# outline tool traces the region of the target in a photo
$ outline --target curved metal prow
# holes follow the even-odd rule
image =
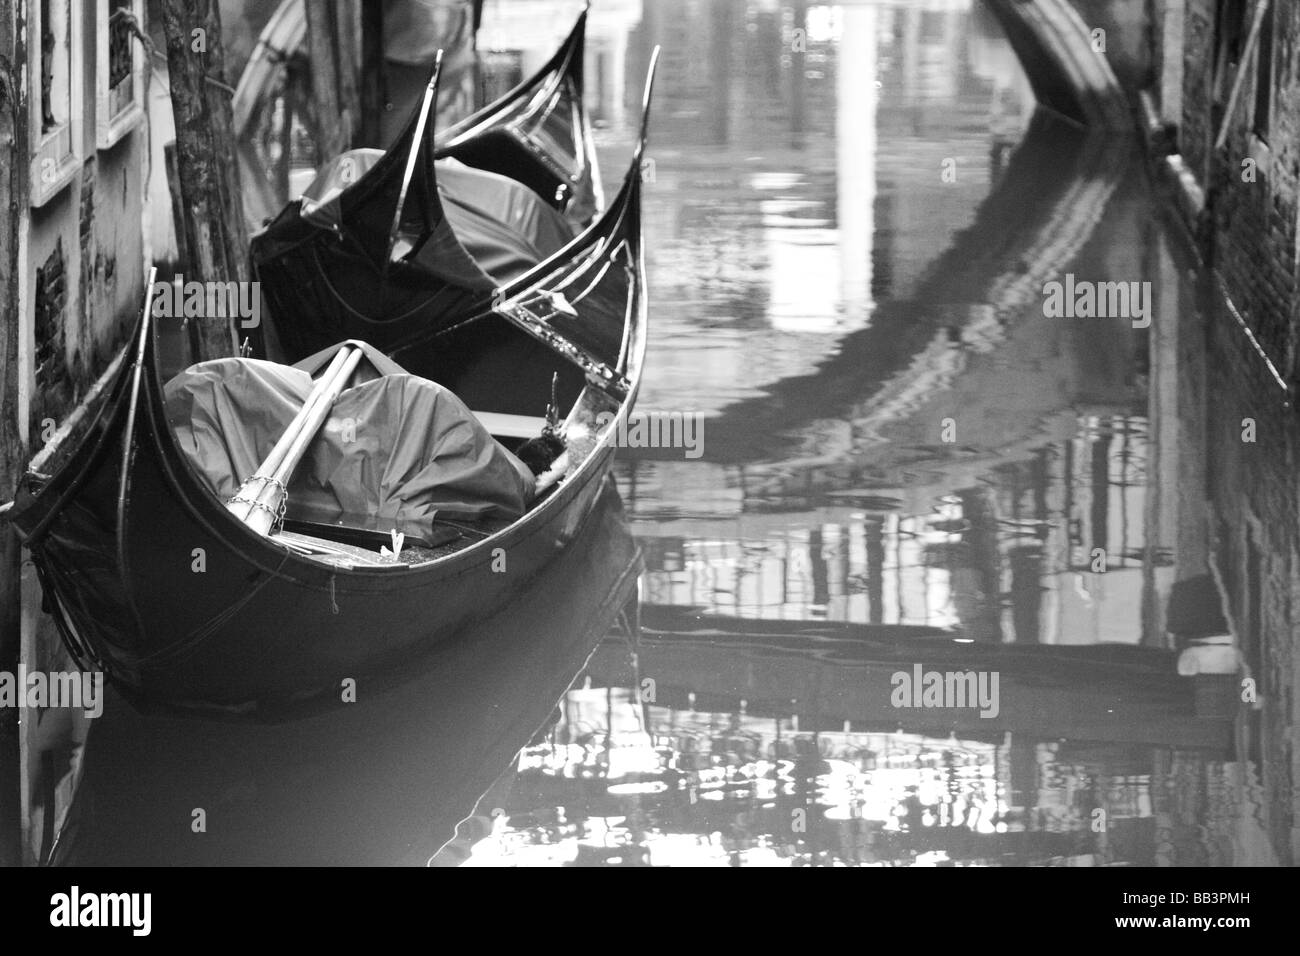
[[[435,105],[443,58],[443,51],[440,47],[436,54],[433,71],[426,88],[404,172],[400,190],[393,217],[388,233],[382,270],[385,275],[391,263],[405,204],[421,150],[424,146],[425,131]]]
[[[651,102],[657,66],[661,51],[661,47],[656,45],[652,52],[643,91],[642,104],[642,112],[634,165],[639,176],[641,161],[647,141]]]

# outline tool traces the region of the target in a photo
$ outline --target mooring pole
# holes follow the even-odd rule
[[[246,282],[249,278],[248,245],[234,136],[231,100],[233,90],[226,79],[218,0],[160,0],[166,42],[171,102],[175,119],[177,168],[181,196],[184,239],[177,244],[189,255],[183,269],[187,281],[212,282]],[[202,352],[195,360],[229,356],[238,352],[231,317],[206,317],[199,322]]]

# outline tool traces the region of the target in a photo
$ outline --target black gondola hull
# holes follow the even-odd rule
[[[410,665],[414,658],[496,612],[579,533],[612,462],[613,447],[598,448],[574,477],[517,524],[444,560],[408,569],[340,570],[288,552],[233,521],[224,506],[203,489],[188,467],[167,457],[168,437],[155,434],[134,443],[127,498],[119,518],[120,444],[109,441],[96,469],[71,505],[56,516],[32,554],[48,597],[84,666],[102,671],[127,697],[172,709],[269,716],[318,698],[341,694],[346,678],[357,682]],[[167,428],[156,407],[140,425]],[[123,422],[109,425],[124,440]]]
[[[418,108],[377,166],[362,176],[340,199],[344,211],[332,230],[309,220],[301,200],[290,202],[251,242],[252,269],[264,295],[282,359],[292,362],[349,337],[366,341],[385,351],[426,341],[443,329],[490,314],[499,283],[484,273],[460,243],[444,217],[433,166],[434,159],[454,159],[481,170],[503,175],[529,188],[567,219],[576,236],[593,223],[604,207],[590,124],[582,104],[586,12],[557,52],[537,74],[489,106],[437,136]],[[400,210],[405,225],[423,236],[419,250],[394,261],[384,241],[395,212]],[[419,158],[409,203],[400,187],[409,153]],[[269,345],[258,329],[251,337],[255,350],[266,357]]]

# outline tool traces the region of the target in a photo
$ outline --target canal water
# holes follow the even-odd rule
[[[651,299],[651,346],[638,411],[698,423],[698,447],[626,447],[592,536],[536,599],[424,677],[357,711],[262,729],[216,727],[138,716],[118,702],[92,732],[75,858],[103,862],[352,862],[444,865],[1223,865],[1272,862],[1252,724],[1213,681],[1178,678],[1169,626],[1181,581],[1209,573],[1202,458],[1189,432],[1190,378],[1207,360],[1184,303],[1198,294],[1136,144],[1036,111],[1028,82],[997,24],[982,6],[962,0],[834,5],[726,0],[596,4],[589,33],[589,85],[605,177],[613,183],[630,153],[642,77],[653,45],[661,44],[644,212]],[[480,45],[524,73],[544,55],[533,3],[488,2]],[[1132,315],[1049,317],[1043,286],[1071,281],[1135,283]],[[983,707],[932,706],[894,692],[899,678],[936,670],[998,679]],[[556,41],[581,4],[557,5],[544,26]],[[614,621],[635,580],[640,612]]]

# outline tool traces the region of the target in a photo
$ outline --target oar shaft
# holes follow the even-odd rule
[[[257,510],[256,502],[260,499],[268,478],[273,476],[291,445],[295,436],[346,360],[346,348],[336,354],[324,373],[314,384],[303,406],[286,427],[269,454],[239,488],[234,496],[227,504],[227,509],[247,525]]]
[[[285,486],[305,453],[308,445],[314,438],[327,419],[338,396],[344,390],[363,356],[362,349],[353,349],[346,359],[341,372],[334,379],[320,402],[310,415],[277,469],[274,477],[281,487]]]
[[[360,349],[354,349],[346,356],[343,364],[328,381],[318,401],[295,433],[293,441],[275,470],[255,491],[256,504],[251,508],[247,524],[264,534],[268,533],[287,495],[287,485],[311,442],[327,419],[338,396],[345,388],[363,354]]]
[[[263,534],[269,532],[281,502],[287,480],[321,425],[355,369],[363,353],[360,349],[343,348],[336,354],[323,375],[318,379],[302,409],[294,417],[272,451],[239,491],[228,507],[243,523]]]
[[[285,455],[292,445],[297,432],[312,413],[331,383],[347,359],[350,349],[344,347],[335,355],[323,375],[315,382],[306,402],[289,424],[271,451],[254,473],[254,477],[270,477],[274,475]]]

